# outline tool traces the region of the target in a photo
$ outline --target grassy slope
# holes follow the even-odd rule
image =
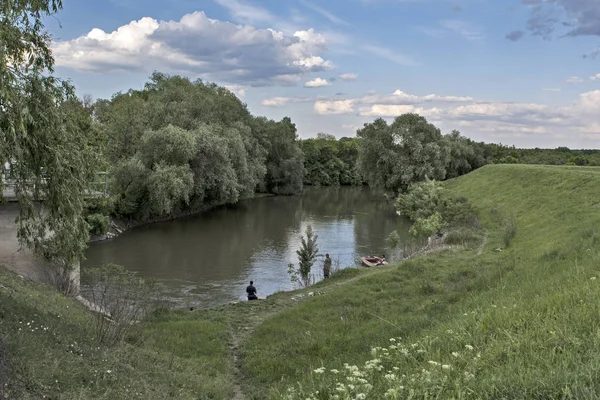
[[[0,398],[40,399],[44,397],[55,399],[121,399],[180,398],[184,399],[213,398],[229,398],[232,392],[231,366],[228,358],[221,355],[227,354],[227,326],[210,318],[191,321],[174,313],[170,318],[177,317],[177,321],[165,327],[164,322],[146,325],[143,332],[135,335],[135,342],[107,348],[94,340],[94,317],[77,301],[63,297],[51,288],[32,284],[0,267],[0,332],[8,350],[11,387],[0,389]]]
[[[93,340],[93,318],[78,304],[45,288],[33,285],[0,270],[0,331],[8,348],[12,369],[12,392],[26,397],[135,399],[134,392],[142,398],[203,398],[230,399],[241,392],[260,400],[278,393],[298,381],[307,387],[316,384],[311,370],[322,365],[339,368],[343,362],[358,363],[368,359],[371,347],[386,345],[390,337],[401,336],[412,342],[434,338],[430,356],[443,362],[454,362],[450,353],[472,344],[481,355],[476,379],[467,387],[476,398],[595,398],[600,396],[600,304],[600,224],[600,169],[501,165],[489,166],[448,183],[454,193],[467,195],[480,211],[482,222],[489,229],[483,253],[479,254],[477,248],[430,255],[396,265],[376,269],[346,270],[335,278],[307,290],[324,292],[322,296],[292,300],[292,293],[279,293],[261,302],[244,302],[207,311],[163,313],[144,324],[134,340],[114,348],[105,348]],[[518,232],[509,249],[499,253],[491,250],[502,245],[497,208],[505,219],[512,213],[518,218]],[[31,320],[38,330],[23,329]]]
[[[600,169],[501,165],[486,167],[448,183],[451,191],[468,196],[478,209],[483,223],[488,229],[488,238],[482,254],[478,255],[476,249],[443,253],[414,259],[387,270],[329,290],[326,294],[274,316],[261,324],[244,348],[247,384],[254,388],[255,398],[261,398],[260,392],[275,393],[298,381],[305,386],[313,384],[312,369],[325,365],[331,368],[340,368],[343,362],[358,363],[370,359],[370,347],[386,345],[391,337],[401,336],[411,343],[430,337],[436,337],[432,358],[452,363],[451,353],[470,343],[482,354],[477,378],[469,385],[475,398],[560,398],[571,395],[575,398],[597,398],[600,391],[600,280],[589,279],[600,274]],[[492,248],[501,247],[500,221],[496,210],[500,210],[503,220],[514,214],[518,222],[518,232],[510,247],[502,252],[493,252]]]

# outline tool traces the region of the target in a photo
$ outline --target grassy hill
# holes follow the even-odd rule
[[[344,271],[338,276],[304,291],[319,295],[295,298],[293,293],[279,293],[264,301],[229,305],[206,311],[159,313],[140,326],[140,330],[124,344],[108,348],[94,341],[94,319],[79,304],[5,272],[0,272],[0,330],[6,349],[0,356],[9,361],[11,398],[136,398],[132,393],[142,398],[244,398],[332,398],[332,393],[348,399],[364,393],[370,398],[407,398],[412,392],[415,398],[600,398],[600,168],[491,165],[446,183],[448,190],[467,197],[478,210],[481,223],[486,229],[482,242],[467,248],[457,247],[382,268]],[[503,238],[513,220],[518,230],[506,249]]]

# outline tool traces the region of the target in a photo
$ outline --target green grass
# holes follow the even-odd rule
[[[591,280],[600,273],[600,169],[501,165],[486,167],[448,183],[447,187],[456,194],[466,195],[479,211],[482,224],[488,229],[487,242],[479,256],[476,248],[421,257],[329,290],[324,297],[315,298],[270,318],[260,325],[244,347],[244,367],[254,398],[261,398],[261,393],[270,393],[273,397],[299,382],[306,392],[320,388],[322,397],[336,376],[322,377],[312,371],[320,366],[343,370],[343,363],[360,364],[372,358],[369,350],[376,346],[387,346],[389,338],[401,336],[408,343],[431,342],[427,350],[429,358],[415,364],[399,358],[396,365],[407,375],[429,368],[428,360],[453,363],[452,352],[459,351],[466,344],[474,346],[481,355],[476,368],[476,379],[466,382],[450,375],[445,384],[429,392],[445,398],[596,398],[600,395],[600,280]],[[500,253],[491,250],[503,246],[503,228],[506,218],[516,218],[517,231],[508,248]],[[429,390],[424,383],[414,387],[421,396]]]
[[[77,301],[63,297],[50,288],[30,283],[0,268],[0,333],[8,350],[10,386],[3,389],[7,398],[40,399],[44,397],[55,399],[123,399],[177,398],[188,399],[229,398],[233,392],[232,374],[227,349],[227,326],[218,321],[208,319],[190,320],[180,313],[170,313],[169,318],[157,317],[143,326],[143,330],[121,345],[106,348],[94,339],[94,317]]]
[[[415,398],[534,399],[594,399],[600,396],[600,168],[491,165],[445,184],[454,194],[467,196],[478,211],[481,224],[485,229],[485,243],[469,230],[454,233],[454,247],[387,267],[344,270],[310,288],[292,293],[278,293],[263,301],[234,304],[203,311],[157,313],[140,326],[141,332],[115,348],[105,348],[93,340],[93,319],[78,303],[5,272],[0,272],[0,331],[7,347],[11,370],[11,388],[14,398],[92,398],[129,399],[139,392],[141,398],[184,398],[237,399],[242,392],[252,399],[281,398],[290,386],[297,389],[289,398],[315,398],[332,399],[337,380],[349,383],[345,375],[357,374],[373,385],[368,398],[380,399],[389,388],[397,387],[399,399],[414,391]],[[399,338],[388,356],[378,356],[386,366],[381,373],[363,366],[373,358],[372,347],[390,347],[390,338]],[[503,243],[507,226],[512,233],[508,248]],[[24,329],[23,324],[33,321],[38,330]],[[396,373],[393,383],[382,374]],[[358,365],[352,373],[343,364]],[[355,391],[370,389],[357,384]],[[332,367],[343,372],[335,376]]]

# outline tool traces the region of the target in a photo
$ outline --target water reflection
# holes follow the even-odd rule
[[[318,236],[320,253],[328,252],[341,267],[354,266],[361,255],[385,253],[385,238],[395,229],[405,234],[409,225],[395,214],[393,207],[382,197],[373,196],[368,188],[308,188],[302,196],[263,198],[245,201],[201,215],[137,228],[123,234],[114,240],[92,244],[87,253],[87,258],[82,267],[99,265],[110,262],[120,264],[144,276],[160,280],[167,284],[179,298],[185,298],[184,305],[209,306],[244,299],[244,287],[251,278],[255,281],[260,298],[281,290],[293,289],[287,271],[288,262],[297,263],[296,251],[300,245],[300,237],[309,223]],[[317,278],[321,277],[320,262],[314,267]]]

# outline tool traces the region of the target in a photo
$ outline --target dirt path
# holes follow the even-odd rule
[[[479,247],[477,254],[478,256],[482,254],[484,250],[485,246],[487,243],[487,234],[488,236],[487,228],[484,233],[484,236],[481,244]]]
[[[279,293],[267,299],[258,301],[244,302],[229,310],[229,326],[230,338],[229,347],[235,379],[233,400],[242,400],[246,399],[244,394],[243,383],[245,379],[243,371],[243,361],[241,355],[241,350],[246,340],[262,322],[282,311],[301,304],[310,298],[309,293],[313,292],[317,295],[325,295],[330,291],[364,278],[373,274],[385,273],[399,266],[395,263],[389,265],[372,268],[360,268],[364,270],[361,274],[344,279],[335,280],[327,285],[314,287],[292,292]],[[435,246],[429,246],[416,253],[413,257],[444,250],[451,247],[437,242]]]
[[[245,379],[243,371],[243,363],[241,352],[244,343],[261,323],[282,311],[301,304],[311,298],[308,294],[312,292],[316,295],[323,295],[344,285],[349,284],[372,274],[384,273],[398,266],[393,264],[391,265],[368,269],[364,268],[364,272],[356,276],[338,280],[322,287],[318,286],[291,292],[279,293],[265,300],[246,302],[242,305],[238,304],[235,308],[230,310],[229,323],[230,340],[229,347],[235,379],[233,400],[246,400],[243,383]]]

